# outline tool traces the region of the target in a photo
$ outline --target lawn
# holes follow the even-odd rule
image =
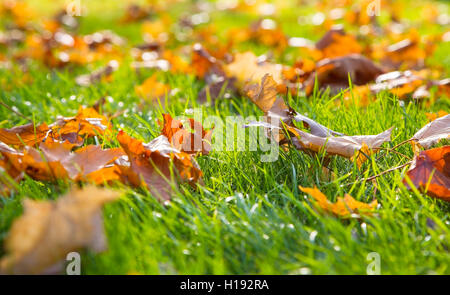
[[[262,151],[215,151],[195,157],[203,173],[203,182],[193,186],[183,182],[175,189],[170,202],[161,202],[145,188],[136,188],[120,183],[105,185],[121,192],[120,199],[105,206],[103,212],[108,249],[98,254],[88,249],[81,251],[81,274],[366,274],[370,262],[369,253],[379,253],[381,274],[450,274],[450,204],[414,189],[409,191],[402,182],[408,166],[382,175],[370,181],[359,181],[406,163],[415,156],[410,144],[404,144],[394,152],[384,149],[373,155],[359,168],[356,163],[333,155],[324,171],[325,152],[311,156],[294,148],[279,147],[279,158],[273,162],[261,162]],[[10,128],[28,123],[30,119],[37,124],[54,122],[58,116],[69,117],[75,115],[81,105],[88,107],[105,98],[99,112],[109,115],[119,113],[111,122],[113,131],[123,130],[130,135],[147,143],[160,134],[159,121],[166,112],[174,117],[189,114],[191,109],[201,110],[203,117],[262,116],[263,112],[244,95],[234,94],[229,98],[201,103],[197,96],[206,83],[195,75],[150,69],[136,70],[132,68],[131,47],[144,43],[141,30],[142,22],[120,23],[126,8],[130,3],[148,3],[144,1],[80,1],[88,7],[86,15],[79,17],[79,34],[84,35],[108,28],[128,41],[120,47],[125,54],[112,78],[84,87],[76,83],[76,76],[89,73],[107,63],[102,59],[85,65],[51,68],[36,60],[29,62],[25,72],[18,64],[8,68],[0,67],[0,128]],[[283,94],[286,103],[297,111],[332,129],[348,135],[378,134],[392,127],[392,140],[382,146],[389,148],[409,139],[429,121],[425,113],[450,112],[450,98],[432,93],[431,97],[423,100],[402,99],[388,91],[377,93],[375,99],[363,107],[354,100],[344,103],[345,91],[334,94],[326,89],[306,95],[302,92]],[[4,245],[14,220],[23,214],[23,199],[55,200],[76,184],[68,180],[38,181],[26,176],[16,187],[0,199],[0,258],[7,254]],[[278,1],[276,19],[286,35],[318,41],[327,31],[323,26],[301,23],[298,19],[309,17],[320,9],[315,1]],[[341,218],[318,211],[312,199],[298,187],[318,187],[332,202],[347,193],[360,202],[368,203],[376,199],[379,205],[374,214],[355,218]],[[450,13],[450,5],[445,1],[402,1],[401,17],[422,36],[449,32],[450,26],[432,23],[423,12],[427,5],[440,7],[438,11]],[[211,11],[208,23],[199,26],[214,25],[214,36],[226,41],[228,29],[246,27],[261,16],[257,13],[243,9],[238,11]],[[244,41],[234,45],[230,52],[252,51],[257,55],[271,53],[271,61],[292,65],[299,56],[298,48],[288,48],[282,52],[256,42]],[[449,42],[436,42],[436,49],[426,59],[427,67],[437,71],[440,78],[447,78],[450,73]],[[160,99],[144,100],[134,89],[154,73],[161,82],[170,86],[171,91]],[[28,1],[36,15],[34,21],[39,22],[54,15],[63,5],[65,1]],[[163,10],[175,20],[196,10],[195,2],[168,1]],[[387,9],[382,1],[380,21],[381,26],[387,23]],[[102,144],[104,148],[119,147],[119,142],[115,138]],[[173,48],[194,43],[188,39],[170,44]],[[344,23],[348,32],[358,33],[359,26]],[[8,20],[0,18],[0,32],[8,27]],[[0,45],[0,53],[6,53],[9,49]],[[374,43],[383,41],[384,36],[377,36]],[[436,147],[444,146],[448,141],[443,140]]]

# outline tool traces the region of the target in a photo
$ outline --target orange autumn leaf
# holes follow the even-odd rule
[[[274,47],[280,51],[284,50],[288,44],[288,40],[286,36],[277,23],[270,19],[262,19],[252,24],[251,24],[247,31],[248,31],[248,38],[267,46]],[[245,36],[241,36],[242,39]]]
[[[218,62],[216,58],[205,48],[201,44],[197,43],[193,45],[192,55],[192,59],[191,64],[193,73],[201,79],[205,78],[205,75],[212,71],[221,72],[220,66],[217,64]]]
[[[120,168],[116,165],[108,165],[100,169],[89,173],[84,175],[83,179],[88,182],[90,182],[98,185],[107,183],[111,183],[115,181],[121,181],[122,177]]]
[[[122,131],[120,131],[117,137],[120,144],[128,156],[128,161],[119,161],[118,165],[121,170],[124,179],[135,186],[146,186],[154,196],[162,200],[169,200],[172,193],[171,182],[172,178],[171,167],[175,167],[175,172],[179,174],[182,180],[186,180],[190,182],[195,182],[199,180],[202,173],[192,158],[186,153],[180,152],[171,146],[166,137],[162,135],[156,138],[148,144],[144,144],[140,141],[131,137]]]
[[[21,167],[21,160],[23,156],[22,153],[11,148],[4,143],[0,142],[0,195],[7,195],[13,188],[23,177],[23,173]]]
[[[445,146],[420,152],[420,154],[415,156],[411,166],[407,173],[407,175],[415,187],[420,190],[425,191],[431,196],[437,198],[447,201],[450,201],[450,146]],[[410,189],[409,183],[404,178],[403,183]]]
[[[372,94],[368,85],[363,85],[359,86],[355,86],[344,94],[344,105],[347,106],[353,105],[353,103],[358,106],[362,107],[366,107],[371,103],[373,99]]]
[[[362,48],[354,37],[345,33],[342,29],[332,29],[325,34],[316,44],[316,48],[322,52],[322,58],[333,58],[340,57],[351,54],[359,54],[362,52]]]
[[[69,178],[73,180],[80,180],[89,179],[88,175],[104,168],[111,163],[117,158],[124,155],[123,149],[117,148],[102,150],[100,146],[89,145],[75,151],[71,152],[72,145],[67,143],[53,142],[44,142],[40,144],[40,150],[33,149],[31,148],[25,151],[23,159],[23,170],[31,177],[38,180],[51,180]]]
[[[424,59],[426,58],[426,54],[425,50],[420,47],[418,33],[412,32],[409,38],[402,40],[397,43],[391,45],[386,49],[385,54],[384,63],[394,68],[399,68],[400,66],[407,69],[410,68],[422,67],[424,63]]]
[[[135,91],[137,95],[145,99],[151,100],[161,98],[163,97],[169,92],[170,88],[169,86],[165,84],[158,81],[157,80],[156,75],[152,75],[144,81],[141,85],[135,86]]]
[[[46,137],[49,130],[49,127],[44,123],[40,125],[36,126],[31,123],[25,125],[14,127],[10,129],[6,129],[2,128],[0,130],[0,141],[6,144],[11,145],[21,146],[25,144],[25,145],[32,146],[42,141]]]
[[[208,154],[211,148],[211,144],[212,130],[206,131],[203,127],[200,122],[194,121],[192,118],[188,119],[189,129],[185,128],[182,122],[178,120],[174,120],[169,114],[163,114],[164,122],[163,120],[161,134],[165,136],[168,140],[176,149],[189,154],[195,154],[200,152],[204,155]]]
[[[436,113],[425,113],[426,116],[430,122],[442,117],[446,116],[447,114],[448,116],[448,112],[447,112],[443,110],[440,110]]]
[[[81,145],[83,142],[83,137],[93,137],[99,135],[106,135],[111,128],[111,124],[108,118],[100,114],[93,108],[84,108],[81,105],[76,116],[67,118],[60,118],[50,126],[52,131],[51,138],[64,141],[67,140],[71,143]]]
[[[149,42],[156,41],[160,43],[164,43],[167,41],[169,28],[171,22],[170,18],[166,15],[162,18],[157,20],[151,21],[146,21],[142,24],[142,28],[141,29],[145,39]]]
[[[170,71],[173,73],[190,73],[191,69],[189,63],[187,62],[181,57],[174,52],[169,50],[165,50],[162,55],[163,59],[168,61],[170,65]]]
[[[333,203],[329,201],[327,197],[316,187],[312,188],[307,188],[299,186],[300,190],[312,196],[314,199],[318,207],[324,211],[324,212],[332,214],[338,217],[342,217],[347,218],[354,214],[371,216],[373,212],[378,205],[377,199],[368,204],[356,200],[351,196],[347,194],[343,198],[339,196],[337,202]]]

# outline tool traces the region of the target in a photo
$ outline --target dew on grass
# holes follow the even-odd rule
[[[309,236],[309,240],[312,242],[314,242],[318,234],[318,232],[314,230],[314,231],[311,232]]]

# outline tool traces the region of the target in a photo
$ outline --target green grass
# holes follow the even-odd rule
[[[213,152],[197,159],[204,173],[204,184],[194,189],[186,184],[181,186],[170,204],[161,204],[145,190],[120,187],[125,192],[119,201],[106,206],[103,216],[110,249],[98,255],[85,250],[82,254],[82,272],[86,274],[124,274],[131,273],[156,274],[366,274],[368,252],[377,252],[381,255],[381,274],[450,274],[450,226],[449,204],[429,197],[416,191],[408,191],[402,183],[403,169],[378,177],[375,183],[365,182],[348,185],[363,176],[370,176],[407,162],[397,154],[381,151],[364,164],[360,171],[351,161],[334,157],[329,165],[337,176],[335,181],[326,180],[321,171],[321,157],[312,158],[293,149],[286,151],[280,149],[280,158],[274,163],[264,163],[260,161],[261,152]],[[114,121],[114,128],[126,130],[133,136],[149,141],[159,133],[157,122],[163,110],[155,104],[148,103],[139,109],[141,99],[134,93],[134,86],[143,81],[151,72],[138,75],[128,66],[123,66],[116,72],[112,83],[102,83],[86,88],[75,85],[76,74],[85,73],[86,69],[52,71],[35,64],[30,71],[34,82],[30,85],[14,86],[0,92],[0,100],[37,122],[53,122],[58,115],[69,116],[75,114],[80,104],[89,106],[104,96],[111,96],[102,111],[110,113],[126,109],[125,113]],[[287,97],[291,106],[330,128],[350,135],[361,134],[376,134],[394,126],[391,147],[409,138],[427,122],[425,112],[450,109],[449,98],[439,98],[431,109],[420,103],[407,102],[403,105],[393,96],[383,92],[369,107],[337,107],[328,94],[311,97]],[[200,107],[205,115],[218,115],[223,118],[235,115],[263,115],[246,97],[237,97],[220,101],[214,106],[201,106],[196,101],[197,94],[204,83],[191,76],[160,74],[172,87],[180,90],[177,95],[170,97],[164,110],[175,116],[183,114],[186,109]],[[299,185],[309,187],[316,185],[333,201],[347,192],[358,200],[368,202],[375,197],[381,205],[376,216],[345,220],[319,214],[313,209],[310,199],[297,189]],[[69,189],[69,185],[42,182],[26,179],[9,198],[0,198],[0,256],[4,254],[3,243],[13,220],[22,214],[21,201],[25,198],[40,199],[54,199]],[[0,107],[0,128],[7,128],[27,122],[8,110]],[[433,59],[449,70],[448,50],[437,50]],[[20,77],[20,73],[0,69],[0,80],[12,81]],[[115,28],[114,19],[107,16],[98,16],[101,20],[97,23]],[[236,18],[220,14],[218,27]],[[398,150],[409,157],[414,156],[410,146],[405,145]],[[94,16],[87,16],[86,23],[94,23]],[[83,28],[88,34],[90,26],[83,23]],[[129,36],[136,36],[136,32],[129,32]],[[306,36],[301,32],[295,36]]]

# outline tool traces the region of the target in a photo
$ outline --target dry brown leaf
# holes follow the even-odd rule
[[[389,141],[393,127],[377,135],[368,135],[331,137],[322,137],[311,134],[292,127],[287,127],[289,132],[290,132],[296,137],[298,144],[296,144],[297,149],[306,150],[316,152],[320,152],[323,148],[328,155],[339,155],[356,161],[359,166],[367,159],[366,154],[370,151],[375,151],[384,143]]]
[[[14,185],[20,181],[23,177],[22,167],[21,162],[23,155],[22,153],[11,148],[4,143],[0,142],[0,195],[6,195],[13,189]]]
[[[32,146],[42,141],[47,135],[49,128],[45,123],[37,126],[31,123],[21,126],[14,127],[10,129],[0,129],[0,141],[6,144],[11,145],[21,146],[25,144],[26,145]]]
[[[428,195],[450,202],[450,146],[441,147],[423,151],[418,155],[416,155],[410,168],[407,173],[407,175],[417,189],[424,191],[426,190]],[[409,189],[409,185],[404,178],[404,183]]]
[[[0,261],[0,272],[11,274],[38,274],[59,272],[63,261],[68,253],[86,248],[97,252],[105,250],[107,244],[103,228],[103,221],[101,209],[105,203],[118,199],[119,193],[114,191],[90,187],[82,189],[74,189],[55,201],[36,201],[29,199],[24,200],[24,214],[14,221],[5,243],[5,249],[7,253]]]
[[[180,151],[190,154],[202,153],[203,155],[207,155],[211,148],[211,144],[212,130],[205,131],[200,122],[195,121],[192,119],[188,119],[190,130],[184,127],[183,123],[179,120],[175,120],[168,114],[163,114],[164,121],[162,124],[161,134],[165,136],[173,147]]]
[[[450,114],[445,116],[437,119],[429,123],[419,130],[411,139],[412,142],[417,144],[424,148],[429,148],[440,140],[445,139],[450,137]]]
[[[292,120],[303,123],[305,127],[311,129],[311,134],[322,137],[325,137],[329,135],[343,135],[340,133],[332,130],[326,127],[303,115],[298,113],[291,109],[286,105],[281,97],[277,97],[277,90],[276,92],[277,85],[270,74],[266,74],[262,79],[260,84],[249,84],[243,89],[248,97],[269,117],[282,119],[285,124],[292,125]],[[257,126],[254,123],[253,126]],[[265,125],[261,127],[266,127]]]
[[[352,54],[332,59],[325,59],[318,62],[313,76],[312,74],[306,82],[306,91],[309,95],[313,90],[316,79],[320,87],[323,88],[330,87],[333,92],[337,92],[341,90],[349,87],[349,75],[353,85],[363,85],[375,80],[380,75],[383,73],[382,69],[364,56],[356,54]]]
[[[121,130],[117,137],[120,144],[128,156],[128,161],[120,161],[117,164],[121,170],[123,178],[135,186],[146,186],[154,196],[162,200],[169,200],[172,193],[171,183],[172,179],[171,168],[171,164],[175,167],[174,172],[179,174],[182,179],[193,183],[197,181],[201,178],[201,171],[193,159],[187,154],[179,151],[171,146],[164,134],[156,138],[148,144],[144,144],[140,141],[129,136]]]
[[[48,180],[63,179],[67,177],[73,180],[85,180],[89,174],[100,170],[104,168],[109,164],[119,157],[125,155],[124,151],[120,148],[115,148],[102,150],[100,146],[89,145],[78,150],[72,153],[70,144],[57,142],[42,142],[40,145],[40,151],[31,148],[25,151],[23,159],[23,170],[31,177],[38,180]]]

